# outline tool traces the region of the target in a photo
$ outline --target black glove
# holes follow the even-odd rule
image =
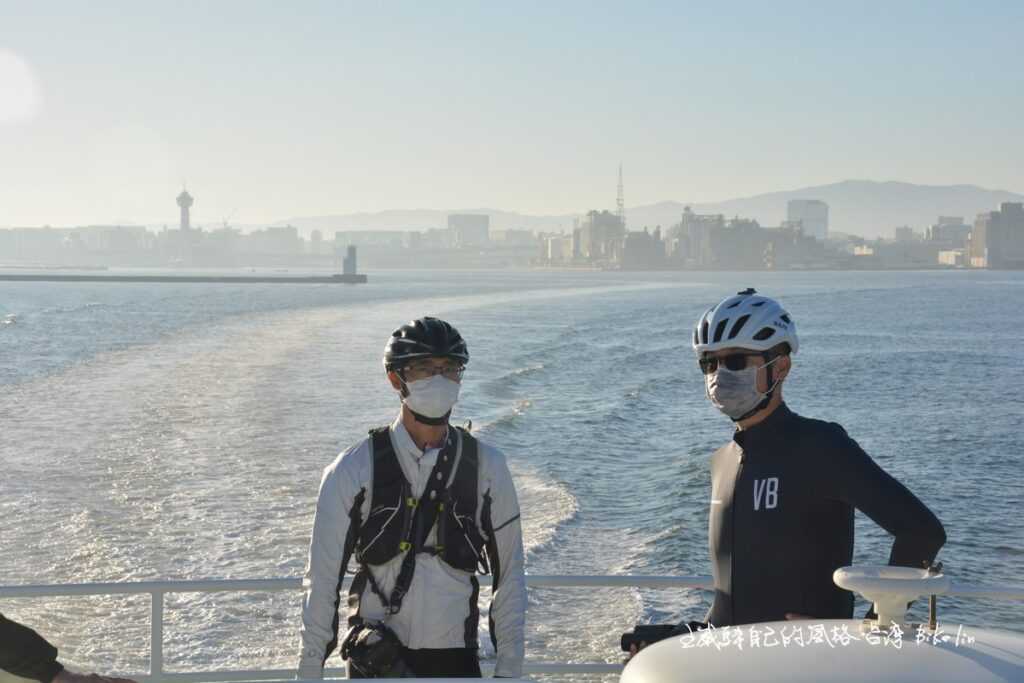
[[[637,649],[674,636],[680,635],[707,628],[707,624],[703,622],[690,621],[677,624],[639,624],[635,626],[633,631],[625,633],[621,636],[620,647],[625,652],[631,651],[631,646],[635,645]]]

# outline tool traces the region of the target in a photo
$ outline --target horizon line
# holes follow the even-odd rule
[[[754,200],[775,195],[809,191],[817,191],[848,183],[860,183],[876,185],[903,185],[918,188],[941,189],[971,189],[993,194],[1008,194],[1024,198],[1024,193],[1011,190],[989,188],[973,183],[957,183],[941,185],[915,183],[904,180],[879,180],[848,178],[842,180],[797,188],[776,190],[718,200],[688,202],[676,199],[668,199],[625,207],[626,211],[651,208],[668,204],[678,204],[682,206],[702,206]],[[391,208],[374,210],[294,215],[288,218],[266,221],[242,222],[230,227],[275,227],[289,224],[293,221],[365,216],[378,216],[389,213],[440,213],[444,214],[481,213],[508,214],[537,219],[571,219],[584,216],[590,211],[603,209],[588,209],[584,211],[559,213],[529,213],[504,208],[478,207],[450,209],[418,207],[414,208]],[[33,225],[1,225],[1,229],[66,229],[103,226],[144,227],[155,227],[163,225],[169,228],[178,222],[174,220],[127,220],[79,223],[74,225],[45,223]],[[208,223],[210,227],[224,224],[223,219],[211,221],[195,221],[201,226]]]

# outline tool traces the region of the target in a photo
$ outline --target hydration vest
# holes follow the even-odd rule
[[[360,567],[352,585],[368,583],[387,611],[394,615],[399,611],[405,594],[411,586],[416,557],[421,551],[433,554],[452,567],[471,573],[489,573],[485,539],[476,525],[479,461],[477,442],[466,430],[452,426],[420,499],[415,498],[391,443],[389,428],[385,427],[370,431],[371,450],[373,466],[370,511],[365,520],[361,519],[362,495],[358,496],[349,515],[355,527],[350,529],[352,551]],[[404,552],[406,554],[390,597],[383,593],[368,567],[387,563]],[[429,547],[425,542],[436,523],[435,545]]]
[[[421,499],[414,498],[411,484],[407,481],[392,445],[388,427],[370,431],[373,463],[370,510],[366,520],[362,521],[354,549],[359,564],[378,565],[385,564],[401,553],[410,550],[438,555],[441,560],[453,567],[468,572],[489,573],[484,547],[486,543],[476,524],[475,517],[478,505],[479,456],[476,439],[459,427],[452,427]],[[425,543],[435,519],[437,527],[435,545],[427,547]]]
[[[413,498],[411,485],[405,477],[392,444],[388,426],[371,430],[372,487],[359,490],[348,513],[350,522],[345,541],[336,590],[335,613],[332,628],[334,634],[325,651],[325,660],[337,645],[342,584],[351,556],[356,558],[358,567],[348,591],[348,624],[350,628],[364,623],[359,613],[362,596],[367,587],[375,594],[388,614],[398,614],[404,597],[411,586],[417,553],[433,553],[449,566],[471,573],[493,574],[495,584],[499,584],[501,570],[490,513],[492,499],[489,491],[484,493],[480,511],[483,535],[475,522],[478,503],[479,458],[477,441],[466,429],[450,426],[447,438],[420,499]],[[388,563],[402,552],[406,553],[390,595],[384,595],[369,567]],[[466,648],[477,647],[479,583],[475,575],[470,577],[472,592],[469,598],[469,614],[464,623]],[[366,521],[362,517],[362,507],[368,493],[372,496]],[[426,539],[436,523],[435,545],[427,547]],[[496,636],[492,621],[491,639],[496,649]]]

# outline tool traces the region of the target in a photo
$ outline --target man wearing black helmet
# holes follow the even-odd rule
[[[306,573],[298,678],[322,678],[324,663],[339,641],[351,678],[410,676],[479,677],[477,626],[479,585],[475,573],[492,573],[494,587],[490,611],[490,636],[497,653],[495,676],[518,677],[522,669],[526,601],[521,528],[516,493],[503,454],[448,422],[469,356],[466,344],[455,328],[441,319],[425,317],[402,326],[391,335],[383,357],[388,380],[401,400],[400,414],[390,426],[371,430],[369,437],[343,452],[323,473]],[[347,630],[340,628],[341,585],[350,557],[358,565],[347,598]]]
[[[874,462],[838,424],[802,417],[791,411],[782,400],[782,386],[791,369],[791,357],[799,348],[795,322],[777,302],[748,289],[719,303],[699,318],[692,338],[710,402],[736,424],[732,440],[711,456],[712,483],[709,537],[716,596],[706,620],[716,626],[802,618],[852,618],[854,596],[833,584],[833,570],[851,564],[854,544],[854,509],[860,510],[895,537],[888,564],[921,568],[930,565],[946,538],[942,524],[918,498]]]

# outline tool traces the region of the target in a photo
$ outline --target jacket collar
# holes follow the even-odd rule
[[[398,454],[412,459],[413,462],[419,461],[425,454],[435,453],[441,449],[427,449],[427,451],[422,451],[418,448],[413,439],[404,425],[401,412],[400,412],[392,424],[390,428],[393,444]],[[451,435],[450,426],[446,431],[444,439],[445,443]]]
[[[763,444],[769,443],[782,436],[786,425],[795,415],[785,403],[781,403],[767,418],[752,427],[742,430],[736,429],[733,435],[733,439],[741,448],[748,450]]]

